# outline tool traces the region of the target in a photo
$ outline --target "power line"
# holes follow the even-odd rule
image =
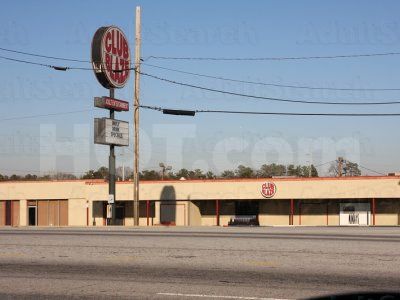
[[[382,173],[374,170],[372,169],[370,169],[361,165],[358,164],[359,168],[360,166],[361,168],[375,173],[378,174],[386,176],[387,174]]]
[[[400,101],[392,101],[370,102],[346,102],[338,101],[340,102],[320,101],[299,100],[291,99],[284,99],[280,98],[268,97],[246,94],[229,91],[215,89],[176,81],[164,78],[146,73],[141,72],[139,73],[143,75],[155,79],[177,85],[185,86],[198,89],[219,93],[262,100],[266,100],[273,101],[294,103],[309,104],[334,105],[387,105],[400,104]],[[23,60],[0,56],[0,59],[3,59],[15,62],[36,65],[43,67],[51,68],[57,70],[61,71],[74,70],[92,70],[92,68],[75,67],[61,66],[57,66],[49,65],[41,63]],[[113,70],[111,71],[116,72],[121,72],[127,70],[137,70],[134,68],[127,68],[129,69]]]
[[[45,64],[41,63],[34,62],[23,60],[17,59],[1,56],[0,57],[2,59],[3,59],[15,62],[23,63],[27,64],[36,65],[44,67],[52,68],[52,66],[50,65]]]
[[[49,59],[74,62],[79,62],[90,63],[90,61],[86,60],[74,59],[70,58],[66,58],[50,56],[39,54],[32,53],[15,50],[9,49],[4,48],[0,47],[0,50],[13,53],[21,54],[29,56],[44,58]]]
[[[184,111],[198,113],[209,113],[232,114],[236,114],[259,115],[267,115],[290,116],[322,116],[343,117],[391,117],[400,116],[400,113],[307,113],[285,112],[270,112],[248,111],[241,111],[219,110],[179,110]],[[145,109],[158,111],[162,112],[166,111],[173,110],[173,109],[159,107],[153,106],[140,105],[141,108]]]
[[[86,110],[81,110],[62,112],[53,113],[43,114],[33,115],[16,117],[12,117],[8,118],[0,119],[0,122],[7,121],[15,120],[26,119],[42,117],[53,116],[70,114],[86,112],[93,111],[96,109],[84,109]]]
[[[249,81],[236,79],[210,75],[192,72],[174,69],[155,65],[146,63],[142,63],[142,65],[164,70],[190,75],[201,77],[214,79],[232,82],[250,84],[268,86],[289,88],[298,89],[322,90],[343,91],[399,91],[400,88],[344,88],[322,87],[307,86],[293,85],[289,85],[269,83],[256,81]]]
[[[305,56],[283,57],[183,57],[161,56],[149,56],[143,59],[144,61],[152,59],[165,60],[187,60],[210,61],[272,61],[295,60],[303,60],[326,59],[356,58],[375,57],[385,56],[389,56],[400,55],[400,52],[385,52],[383,53],[356,54],[339,55],[317,56]]]
[[[221,90],[216,89],[182,82],[177,81],[164,78],[150,74],[142,72],[139,73],[145,76],[161,81],[162,81],[176,85],[184,86],[197,89],[224,94],[243,97],[256,99],[261,100],[267,100],[272,101],[293,103],[310,104],[333,105],[385,105],[400,104],[400,101],[393,101],[371,102],[340,102],[320,101],[298,100],[292,99],[288,99],[269,97],[240,93],[235,92],[231,91]]]
[[[336,161],[334,160],[330,161],[317,165],[314,165],[315,168],[321,167],[330,163],[332,163]]]
[[[88,60],[79,59],[51,56],[39,54],[27,52],[10,49],[0,47],[0,51],[2,51],[19,54],[35,57],[50,59],[54,60],[67,61],[71,62],[88,63],[93,63],[92,61]],[[114,64],[118,64],[116,63],[111,63]],[[96,62],[94,63],[98,63],[100,62]]]
[[[156,68],[190,75],[221,80],[233,82],[279,87],[299,89],[324,90],[343,91],[399,91],[400,88],[343,88],[321,87],[290,85],[279,84],[251,81],[242,80],[217,76],[210,75],[191,72],[169,68],[164,67],[145,63],[141,64]],[[0,47],[0,50],[8,52],[43,58],[50,59],[65,61],[77,62],[86,63],[92,63],[91,61],[87,60],[51,56],[27,52],[4,48]],[[40,63],[23,60],[0,56],[0,58],[12,61],[36,65],[64,71],[71,69],[78,70],[92,70],[92,68],[82,67],[76,67],[56,66]],[[368,56],[385,55],[389,55],[400,54],[400,53],[382,53],[380,54],[369,54]],[[125,70],[131,70],[135,68],[130,68]],[[358,55],[356,56],[366,56],[366,55]],[[321,58],[327,58],[329,57],[318,57]],[[335,57],[337,56],[333,56],[329,58]],[[339,57],[345,57],[344,55]],[[124,71],[123,69],[118,71]]]
[[[152,59],[167,60],[202,60],[225,61],[257,61],[270,60],[274,61],[285,60],[299,60],[322,59],[352,58],[370,57],[389,56],[400,55],[400,52],[385,52],[381,53],[370,53],[352,54],[338,55],[316,56],[304,56],[282,57],[247,57],[242,58],[214,57],[179,57],[157,56],[149,56],[142,59],[144,61]],[[92,63],[92,61],[88,60],[79,59],[45,55],[0,47],[0,51],[4,51],[19,54],[36,57],[73,62]]]
[[[93,71],[93,67],[85,67],[65,66],[58,66],[36,62],[25,60],[18,59],[2,56],[0,56],[0,59],[2,59],[15,62],[22,63],[44,67],[60,71],[77,70],[86,70]],[[117,73],[129,70],[135,70],[135,68],[129,68],[125,69],[118,69],[110,70],[116,73]]]

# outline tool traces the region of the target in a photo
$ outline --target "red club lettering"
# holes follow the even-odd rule
[[[123,40],[123,55],[124,59],[128,59],[129,57],[129,50],[127,42],[124,38]]]
[[[113,29],[111,30],[112,38],[112,53],[114,56],[117,52],[116,45],[116,41],[115,30]]]
[[[110,32],[107,32],[105,40],[105,48],[108,53],[112,52],[111,51],[112,37]]]

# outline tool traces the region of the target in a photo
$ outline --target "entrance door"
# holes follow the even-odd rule
[[[236,201],[235,204],[235,217],[228,223],[231,225],[259,225],[259,202],[257,201]]]
[[[125,213],[125,207],[124,203],[119,203],[121,204],[117,204],[115,210],[116,208],[116,224],[114,225],[124,225]]]
[[[12,210],[11,201],[7,200],[6,202],[5,200],[5,225],[7,226],[11,226],[12,224],[12,219],[11,214],[12,216]]]
[[[370,224],[370,203],[340,203],[340,216],[339,220],[341,225],[363,225],[365,226]]]
[[[237,201],[235,207],[235,214],[238,216],[257,216],[258,218],[259,210],[259,202],[257,201]]]
[[[28,207],[28,225],[31,226],[36,226],[36,206],[32,206]]]

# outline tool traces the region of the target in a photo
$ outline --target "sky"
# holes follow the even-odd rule
[[[391,101],[400,99],[400,91],[333,91],[297,89],[229,82],[159,69],[155,66],[235,79],[287,85],[301,85],[336,88],[399,88],[400,55],[357,58],[271,61],[226,61],[162,60],[150,56],[177,57],[276,57],[321,56],[397,52],[400,44],[399,1],[393,1],[123,1],[29,1],[3,0],[0,12],[0,48],[74,59],[90,60],[91,39],[98,27],[109,25],[118,26],[126,33],[134,57],[135,7],[139,5],[142,11],[142,72],[177,81],[222,90],[267,97],[320,101]],[[157,169],[161,161],[176,171],[181,168],[209,170],[219,173],[242,164],[257,168],[266,163],[317,165],[321,174],[326,174],[330,162],[340,156],[364,166],[363,173],[371,175],[400,171],[398,117],[382,118],[231,115],[227,114],[198,114],[194,117],[164,115],[159,112],[140,109],[140,169]],[[93,118],[107,116],[107,111],[93,108],[93,96],[107,96],[109,92],[99,84],[91,70],[71,70],[64,72],[38,66],[8,61],[0,58],[0,174],[45,174],[51,172],[69,172],[79,175],[87,170],[108,164],[108,146],[93,144]],[[140,84],[140,101],[142,105],[181,109],[234,110],[281,112],[387,113],[400,112],[398,105],[371,106],[340,106],[282,103],[223,94],[172,84],[141,75]],[[91,67],[90,63],[76,63],[25,56],[0,50],[2,56],[61,66]],[[117,148],[117,166],[132,166],[132,126],[130,146]],[[116,90],[116,97],[132,103],[134,87],[132,74],[125,88]],[[133,110],[116,114],[118,119],[133,122]]]

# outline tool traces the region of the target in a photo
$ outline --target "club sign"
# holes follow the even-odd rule
[[[262,196],[266,198],[270,198],[274,196],[276,192],[276,187],[275,183],[271,182],[266,182],[262,184],[261,188],[261,192]]]
[[[108,89],[113,88],[122,88],[127,83],[130,72],[130,60],[131,62],[130,51],[128,41],[125,35],[118,27],[112,26],[100,27],[96,32],[93,38],[91,52],[93,69],[97,79],[103,87]]]

